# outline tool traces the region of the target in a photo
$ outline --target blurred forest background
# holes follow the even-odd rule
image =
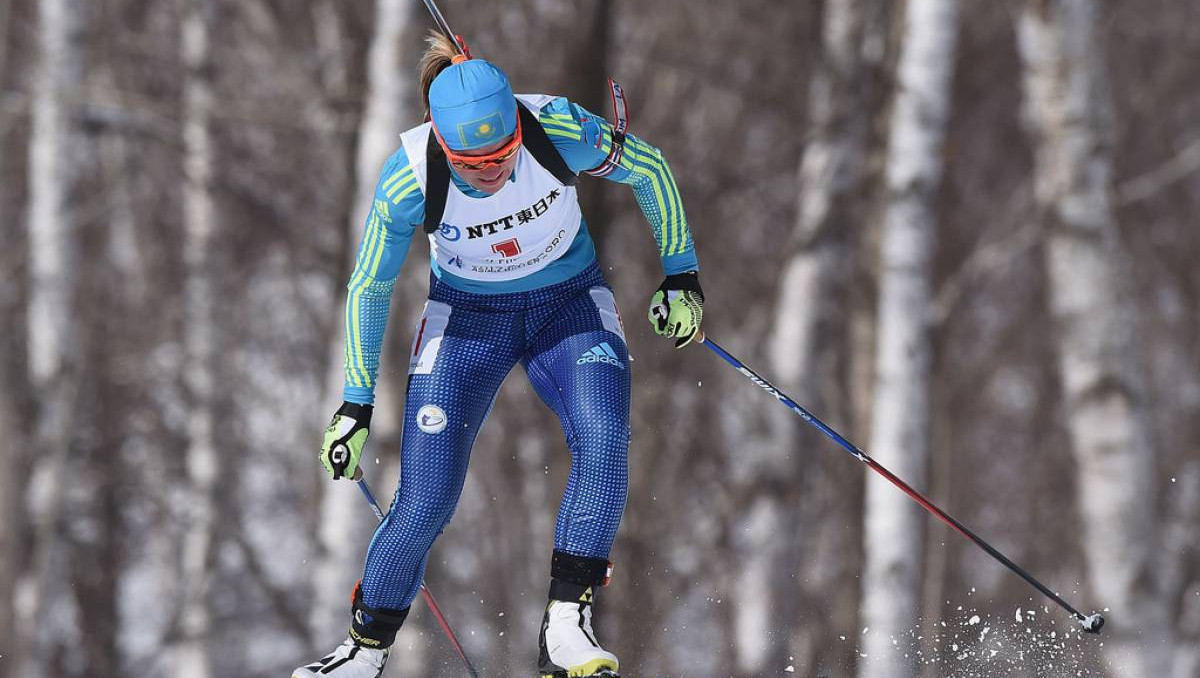
[[[616,581],[600,594],[598,631],[633,678],[750,676],[1200,678],[1200,62],[1200,2],[1172,0],[504,0],[442,0],[442,10],[477,53],[507,69],[518,92],[563,94],[607,116],[606,75],[625,85],[635,133],[663,149],[680,184],[702,265],[708,334],[1086,613],[1106,610],[1104,636],[1081,636],[1073,619],[699,346],[676,351],[641,319],[662,275],[648,228],[626,187],[585,180],[584,208],[628,329],[635,384],[630,500],[615,551]],[[421,122],[414,72],[430,17],[415,0],[0,0],[0,674],[3,678],[278,677],[328,651],[344,636],[348,598],[375,521],[353,484],[327,482],[315,458],[321,432],[340,401],[343,291],[378,171],[403,130]],[[510,377],[478,442],[458,515],[433,550],[427,580],[484,676],[532,675],[557,505],[569,460],[555,419],[518,373]],[[366,466],[381,499],[395,488],[407,345],[427,287],[427,244],[416,238],[396,295]],[[419,600],[385,675],[459,677],[463,668]]]

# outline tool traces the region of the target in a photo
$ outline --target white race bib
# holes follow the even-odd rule
[[[495,194],[481,198],[468,197],[451,182],[440,227],[436,233],[430,236],[432,253],[439,267],[455,276],[482,281],[505,281],[517,279],[541,270],[568,250],[580,227],[581,213],[574,187],[563,186],[523,147],[520,152],[514,180],[509,181]]]
[[[451,180],[439,230],[430,235],[431,255],[437,266],[455,276],[480,281],[510,281],[535,273],[566,253],[579,231],[582,216],[575,187],[562,185],[549,171],[542,167],[526,148],[521,147],[514,175],[497,193],[480,198],[467,196]],[[428,141],[429,127],[428,123],[403,134],[404,147],[416,171],[422,192],[426,190],[425,145]],[[553,97],[538,96],[522,97],[535,112]]]

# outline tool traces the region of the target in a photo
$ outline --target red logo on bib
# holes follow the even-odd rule
[[[496,243],[492,245],[492,251],[500,255],[504,258],[511,258],[520,254],[522,250],[517,239],[513,238],[508,240]]]

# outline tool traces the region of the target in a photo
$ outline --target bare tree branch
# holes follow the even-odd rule
[[[1183,147],[1175,156],[1153,169],[1116,186],[1117,204],[1122,207],[1148,199],[1191,174],[1200,170],[1200,138]]]

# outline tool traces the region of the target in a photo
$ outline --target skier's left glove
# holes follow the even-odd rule
[[[699,283],[696,270],[683,273],[668,275],[652,297],[648,317],[656,333],[664,336],[677,338],[675,348],[681,348],[692,341],[699,329],[702,320],[704,296]]]
[[[325,432],[319,460],[334,480],[344,477],[353,478],[357,470],[363,449],[368,436],[373,406],[347,402],[343,402]]]

